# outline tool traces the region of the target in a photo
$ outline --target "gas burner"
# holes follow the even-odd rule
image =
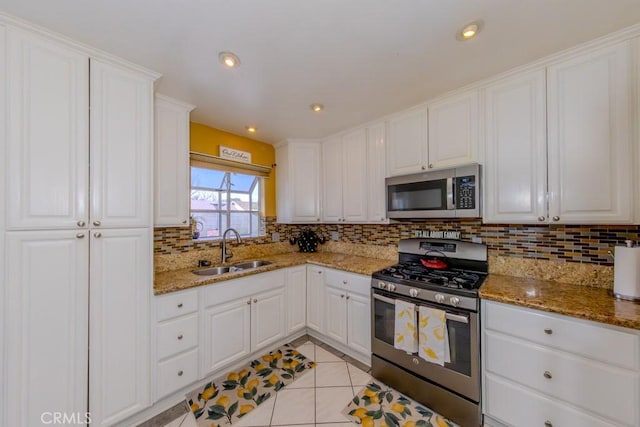
[[[478,274],[458,269],[432,269],[424,266],[420,263],[412,262],[404,262],[384,269],[378,274],[391,278],[404,280],[417,283],[422,283],[451,289],[470,290],[477,289],[481,284],[484,278],[484,274]]]

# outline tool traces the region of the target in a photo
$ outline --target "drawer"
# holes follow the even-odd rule
[[[195,313],[191,315],[178,318],[161,323],[157,327],[157,359],[160,360],[178,353],[180,353],[197,346],[198,342],[198,314]]]
[[[157,364],[157,374],[156,393],[157,399],[161,398],[174,392],[198,380],[198,349],[193,350]]]
[[[547,425],[551,427],[579,426],[584,427],[619,427],[617,423],[605,421],[591,416],[570,406],[561,404],[557,400],[553,400],[532,392],[524,388],[492,375],[485,375],[485,394],[484,398],[485,414],[511,426],[524,427],[543,427]]]
[[[640,348],[639,344],[640,336],[632,331],[628,332],[599,325],[593,322],[574,320],[564,316],[548,314],[539,311],[520,308],[498,303],[486,302],[485,319],[485,328],[504,333],[543,345],[552,347],[611,364],[630,369],[638,369],[640,361]]]
[[[508,336],[487,331],[485,335],[485,366],[488,373],[496,374],[538,391],[544,395],[561,399],[572,404],[616,421],[624,425],[634,425],[638,419],[639,377],[638,373],[606,365],[555,350],[526,343]]]
[[[156,317],[157,321],[161,321],[186,314],[192,313],[198,310],[198,290],[190,290],[188,291],[179,292],[157,297],[156,300]]]
[[[359,293],[365,295],[369,295],[371,286],[371,277],[332,269],[325,269],[325,284],[349,291]]]

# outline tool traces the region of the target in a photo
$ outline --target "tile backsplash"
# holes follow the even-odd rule
[[[621,244],[626,240],[639,240],[640,226],[630,225],[600,225],[596,226],[576,225],[524,225],[502,224],[482,224],[480,220],[432,220],[421,222],[407,222],[388,224],[322,224],[302,225],[280,224],[273,218],[264,218],[266,235],[256,238],[245,239],[245,245],[258,245],[272,243],[272,232],[280,233],[279,241],[285,243],[292,237],[296,237],[303,228],[309,227],[329,240],[334,232],[338,234],[339,242],[380,246],[397,246],[398,239],[414,237],[416,231],[456,231],[461,233],[461,239],[468,241],[475,237],[481,238],[483,243],[488,244],[489,256],[500,257],[510,257],[606,265],[613,265],[612,259],[608,254],[616,244]],[[156,255],[180,254],[193,250],[205,250],[219,245],[218,241],[192,240],[189,227],[183,228],[156,228],[154,235],[154,250]]]

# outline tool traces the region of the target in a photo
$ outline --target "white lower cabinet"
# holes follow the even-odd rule
[[[285,270],[278,270],[232,280],[210,286],[204,290],[202,299],[205,306],[203,312],[203,321],[202,374],[206,375],[245,357],[257,350],[284,339],[287,334],[286,314]]]
[[[307,313],[307,320],[306,318],[307,327],[320,333],[324,333],[325,329],[324,322],[325,313],[324,312],[325,295],[324,274],[324,269],[321,267],[313,265],[309,265],[307,268],[307,293],[306,297]]]
[[[331,269],[325,269],[325,335],[340,343],[344,344],[349,348],[367,356],[371,354],[371,339],[370,284],[370,277]]]
[[[287,310],[287,333],[291,334],[297,331],[304,329],[306,325],[306,314],[307,310],[306,295],[306,281],[307,267],[305,265],[290,268],[286,270],[286,286],[287,300],[286,304]]]
[[[640,374],[639,370],[640,336],[637,332],[493,302],[483,301],[483,317],[484,411],[486,415],[506,424],[516,426],[540,425],[621,426],[640,426]]]

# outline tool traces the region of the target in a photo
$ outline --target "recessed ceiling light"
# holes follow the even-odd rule
[[[458,40],[469,40],[473,38],[477,35],[481,28],[481,21],[475,21],[466,25],[458,32],[457,36]]]
[[[311,104],[310,107],[314,112],[319,112],[323,110],[324,108],[324,106],[323,105],[318,103],[313,103],[315,104]]]
[[[239,59],[234,53],[230,52],[220,52],[219,55],[219,59],[223,65],[224,65],[229,68],[235,68],[239,66],[240,65],[240,61]]]
[[[257,132],[257,128],[253,126],[246,126],[245,128],[247,132],[251,133],[255,133]]]

